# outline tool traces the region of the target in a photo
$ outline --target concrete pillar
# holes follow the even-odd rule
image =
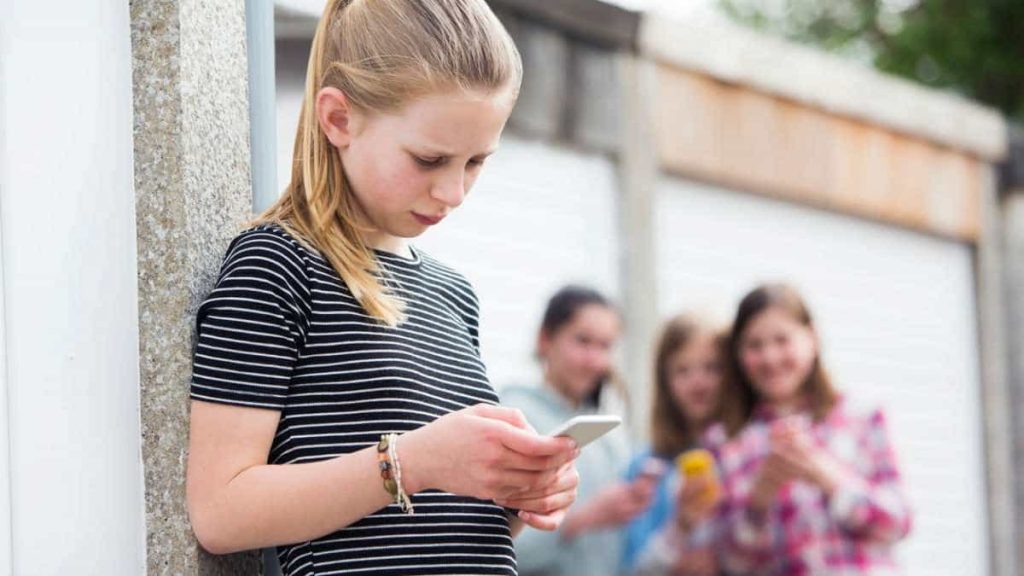
[[[654,96],[655,81],[653,63],[624,52],[618,55],[622,110],[620,120],[622,144],[619,150],[620,200],[620,235],[621,241],[620,266],[623,291],[623,312],[627,322],[623,349],[626,377],[631,389],[632,430],[635,437],[646,437],[650,403],[652,342],[657,323],[657,307],[654,216],[655,191],[658,178],[658,166],[650,104]]]
[[[995,170],[987,167],[981,198],[981,231],[977,244],[977,278],[983,417],[988,478],[989,536],[991,551],[991,574],[998,576],[1010,576],[1016,573],[1016,517],[1014,503],[1015,470],[1013,440],[1013,422],[1011,418],[1011,387],[1007,375],[1006,307],[1003,289],[1004,255]]]
[[[1024,417],[1020,417],[1024,410],[1024,186],[1009,191],[1002,203],[1006,300],[1006,314],[1009,379],[1013,395],[1011,409],[1015,416],[1013,424],[1013,447],[1015,458],[1015,470],[1018,478],[1024,477]],[[1015,489],[1017,524],[1017,549],[1024,549],[1024,527],[1020,524],[1024,516],[1024,485],[1017,483]],[[1017,558],[1017,574],[1024,574],[1024,558]]]
[[[134,0],[130,3],[133,62],[135,182],[137,225],[142,444],[146,501],[147,574],[259,574],[259,554],[251,553],[216,558],[202,553],[192,534],[185,506],[185,464],[187,455],[189,390],[195,311],[215,279],[227,243],[251,215],[250,161],[244,0],[205,2],[198,0]]]
[[[1002,193],[1002,246],[1006,328],[1007,370],[1011,393],[1010,411],[1015,415],[1012,422],[1014,463],[1017,478],[1024,478],[1024,417],[1019,416],[1024,412],[1024,131],[1010,131],[1010,154],[1003,166]],[[1024,549],[1024,497],[1024,485],[1015,484],[1016,544],[1018,551]],[[1019,553],[1015,565],[1017,574],[1024,574],[1024,560]]]

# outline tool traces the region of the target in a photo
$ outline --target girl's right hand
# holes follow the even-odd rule
[[[575,509],[566,519],[562,528],[562,539],[570,540],[582,534],[602,529],[619,527],[629,522],[642,513],[650,506],[656,488],[656,479],[640,476],[631,482],[618,481],[602,489],[593,497]]]
[[[770,453],[762,463],[750,494],[750,507],[753,512],[760,514],[766,512],[776,498],[779,490],[785,483],[797,477],[797,473],[782,457],[775,453]]]
[[[687,530],[708,516],[714,509],[720,499],[720,491],[717,486],[717,481],[711,475],[700,475],[686,479],[677,496],[677,523],[681,529]]]
[[[543,496],[545,489],[558,490],[562,488],[558,480],[565,475],[559,471],[579,454],[575,441],[564,437],[549,437],[536,434],[518,410],[481,404],[442,416],[433,422],[401,436],[398,446],[404,487],[410,494],[428,489],[439,489],[450,493],[488,500],[513,500],[520,495]]]

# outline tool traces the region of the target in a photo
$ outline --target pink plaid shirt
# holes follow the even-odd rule
[[[840,487],[830,499],[819,488],[802,481],[792,481],[782,487],[774,504],[762,518],[754,518],[746,507],[760,464],[769,451],[769,434],[773,415],[763,407],[756,410],[752,421],[734,438],[716,447],[724,485],[725,497],[718,519],[722,531],[719,543],[722,566],[731,574],[753,574],[759,576],[812,576],[881,575],[897,573],[892,547],[910,531],[911,513],[900,484],[900,478],[882,411],[857,412],[842,398],[825,420],[812,424],[812,436],[853,471],[859,480]]]

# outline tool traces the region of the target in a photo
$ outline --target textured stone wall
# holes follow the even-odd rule
[[[152,574],[254,574],[260,571],[258,556],[253,553],[215,558],[202,552],[192,534],[185,505],[185,468],[188,440],[188,395],[195,312],[216,276],[227,243],[251,215],[248,108],[244,0],[199,1],[133,0],[130,5],[133,53],[135,178],[138,248],[141,402],[147,532],[147,573]]]

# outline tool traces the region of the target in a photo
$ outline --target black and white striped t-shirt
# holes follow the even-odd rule
[[[415,249],[413,259],[377,252],[377,259],[394,285],[393,291],[407,302],[407,322],[390,329],[369,318],[325,258],[301,245],[278,225],[263,225],[240,234],[230,245],[216,287],[200,308],[191,395],[192,399],[279,410],[282,416],[268,456],[271,464],[288,464],[322,460],[376,445],[382,433],[410,431],[444,414],[479,403],[497,403],[479,355],[477,298],[468,282],[456,272]],[[342,530],[319,539],[277,549],[285,575],[368,574],[515,574],[515,562],[508,520],[502,508],[488,502],[430,490],[413,496],[415,515],[405,515],[393,504]]]

